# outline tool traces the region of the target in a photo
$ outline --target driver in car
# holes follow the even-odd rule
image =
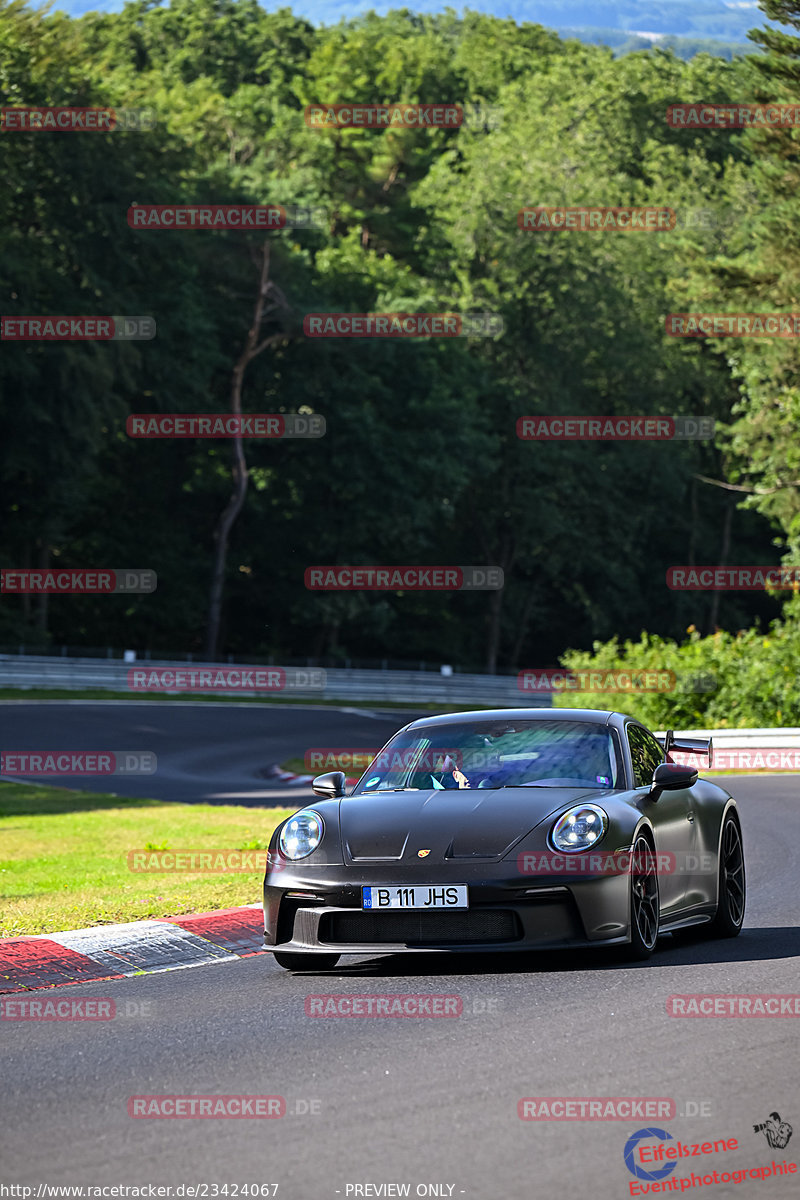
[[[441,789],[471,788],[475,785],[480,788],[497,786],[506,779],[507,772],[497,751],[490,754],[481,771],[481,763],[476,763],[476,770],[471,772],[470,778],[458,768],[450,755],[446,755],[438,771],[439,779],[435,775],[431,776],[434,787]]]
[[[461,788],[470,788],[470,782],[466,775],[458,768],[452,756],[448,754],[444,758],[440,767],[435,774],[430,775],[435,788],[442,790]]]

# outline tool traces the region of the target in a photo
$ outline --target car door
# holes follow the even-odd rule
[[[647,795],[656,766],[664,760],[662,747],[644,727],[631,721],[626,728],[633,769],[635,788],[645,790],[643,811],[651,820],[655,833],[657,852],[674,854],[666,868],[660,863],[658,880],[661,912],[664,917],[672,915],[682,907],[687,891],[687,869],[696,848],[695,820],[690,789],[661,792],[657,800],[650,800]]]

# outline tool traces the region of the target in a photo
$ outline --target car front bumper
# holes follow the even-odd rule
[[[545,950],[624,943],[629,940],[630,881],[627,875],[592,877],[564,882],[531,880],[521,887],[519,877],[512,880],[482,880],[469,883],[469,909],[364,911],[361,907],[361,883],[351,880],[337,887],[329,878],[322,883],[309,877],[292,882],[282,872],[279,886],[268,876],[264,888],[265,947],[286,952],[353,954],[382,954],[420,952],[481,952]],[[373,870],[367,883],[379,884],[398,880],[379,879]]]

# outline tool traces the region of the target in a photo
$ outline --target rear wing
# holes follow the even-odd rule
[[[667,730],[664,736],[657,738],[663,748],[666,761],[673,761],[669,755],[674,751],[682,755],[703,755],[708,757],[708,770],[713,766],[713,738],[686,738],[680,736],[676,738],[672,730]]]

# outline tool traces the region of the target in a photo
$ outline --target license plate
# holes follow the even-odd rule
[[[468,909],[468,892],[467,885],[433,886],[411,886],[387,885],[389,886],[362,886],[362,909],[370,910],[383,909]]]

